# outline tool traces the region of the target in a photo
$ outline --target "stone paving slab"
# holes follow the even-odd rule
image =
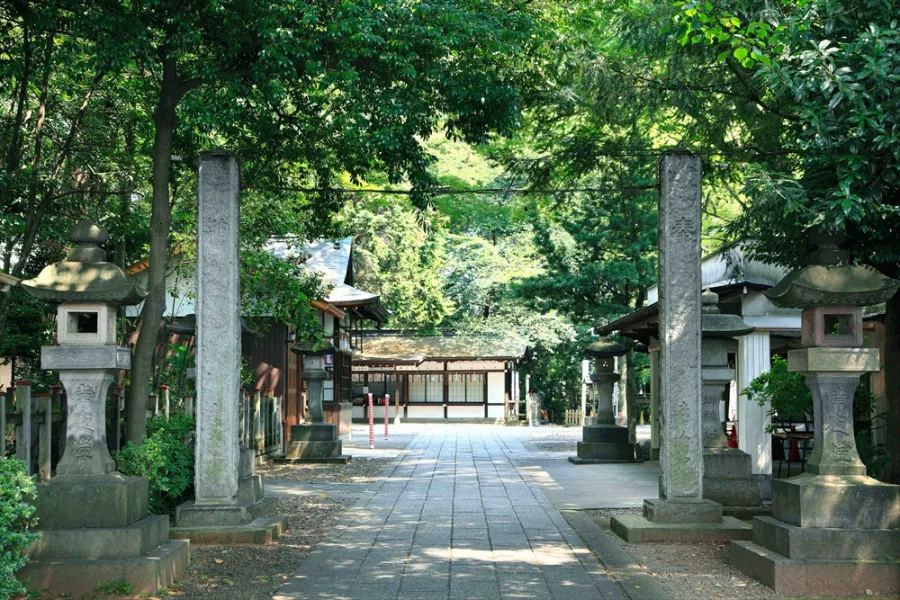
[[[553,600],[628,599],[627,595],[530,477],[523,477],[514,461],[528,452],[509,428],[428,426],[386,470],[384,483],[372,493],[364,494],[275,595],[275,600],[314,599],[341,600],[413,599],[417,600],[510,599],[546,598]]]

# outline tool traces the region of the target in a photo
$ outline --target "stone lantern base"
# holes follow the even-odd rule
[[[351,455],[342,455],[342,441],[338,438],[336,425],[328,423],[308,423],[291,426],[290,441],[285,448],[285,454],[283,458],[276,459],[276,463],[332,463],[345,464],[351,460]]]
[[[265,495],[262,475],[255,474],[253,467],[254,456],[252,450],[241,448],[240,457],[238,494],[233,503],[210,505],[204,504],[198,505],[193,501],[185,502],[176,508],[176,526],[171,529],[171,537],[189,539],[195,544],[268,544],[278,538],[287,528],[286,518],[274,514],[276,506],[274,497]]]
[[[753,519],[753,541],[735,541],[729,547],[730,563],[744,573],[757,579],[780,594],[839,594],[856,595],[871,590],[876,593],[900,593],[900,563],[897,559],[900,546],[900,486],[887,484],[865,476],[841,475],[818,475],[807,473],[790,479],[773,481],[773,516]]]
[[[703,497],[721,504],[725,514],[733,516],[759,516],[764,510],[762,506],[762,481],[753,475],[750,455],[736,448],[706,448],[703,454],[704,465],[703,488]]]
[[[95,593],[97,586],[115,580],[131,583],[134,593],[154,593],[161,588],[170,586],[189,564],[190,541],[169,538],[169,516],[148,514],[148,480],[141,477],[127,477],[117,473],[102,475],[64,475],[37,485],[36,512],[40,528],[40,538],[28,548],[29,563],[18,572],[19,579],[28,587],[50,595],[78,596]]]
[[[629,442],[629,432],[627,428],[609,424],[598,424],[583,426],[583,441],[577,443],[577,456],[567,459],[574,464],[595,464],[641,462],[640,460],[635,458],[635,445]]]

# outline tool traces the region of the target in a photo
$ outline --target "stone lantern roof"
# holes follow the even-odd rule
[[[897,292],[900,282],[885,276],[869,266],[848,264],[849,254],[840,248],[840,244],[847,239],[844,233],[832,234],[815,232],[810,235],[810,241],[819,248],[810,255],[810,264],[789,274],[765,294],[777,307],[798,308],[830,305],[863,306],[879,304],[888,300]]]
[[[746,324],[740,316],[729,314],[722,314],[718,306],[718,294],[706,289],[701,295],[701,324],[702,338],[729,338],[746,335],[753,332],[755,328]]]
[[[137,283],[118,266],[107,261],[107,253],[99,246],[109,239],[108,230],[85,219],[74,226],[69,233],[69,240],[76,246],[69,251],[65,260],[47,266],[34,278],[20,283],[31,296],[53,302],[97,302],[119,305],[132,305],[140,302],[148,295]]]
[[[596,358],[611,358],[621,356],[627,353],[630,348],[629,346],[609,339],[602,339],[588,345],[584,352],[585,356]]]

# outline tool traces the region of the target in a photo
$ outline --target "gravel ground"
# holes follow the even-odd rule
[[[266,481],[292,481],[342,483],[368,483],[376,480],[393,459],[375,458],[369,458],[365,459],[355,458],[343,465],[319,464],[268,464],[257,467],[257,472],[264,475]]]
[[[577,440],[555,440],[553,441],[534,441],[529,444],[532,450],[550,452],[573,453],[577,451]]]
[[[642,509],[604,509],[584,511],[597,523],[626,551],[643,567],[657,579],[672,600],[724,599],[733,600],[750,600],[784,598],[778,595],[774,591],[730,566],[728,559],[727,544],[713,543],[681,543],[629,544],[608,530],[611,516],[626,514],[640,514]],[[844,600],[854,598],[870,598],[871,596],[839,597]],[[811,600],[815,596],[802,596],[807,600]],[[880,598],[896,597],[879,595]],[[829,596],[830,600],[836,600],[835,596]]]
[[[315,544],[326,535],[340,518],[343,512],[352,505],[352,500],[327,497],[324,493],[321,497],[286,497],[277,499],[277,514],[287,516],[289,529],[273,544],[262,546],[251,545],[239,546],[199,546],[191,548],[191,561],[187,571],[166,595],[191,600],[216,600],[220,599],[269,600],[290,574],[296,570]]]

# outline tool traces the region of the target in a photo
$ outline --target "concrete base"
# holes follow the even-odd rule
[[[332,462],[341,463],[346,463],[350,459],[343,460],[342,449],[342,441],[337,438],[337,426],[327,423],[307,423],[299,425],[292,426],[290,441],[285,447],[284,456],[279,462],[310,463]]]
[[[855,476],[818,475],[807,473],[785,480],[772,480],[773,517],[786,523],[802,527],[853,529],[900,529],[900,486],[884,483],[870,477]]]
[[[852,595],[865,595],[869,589],[876,594],[894,594],[900,592],[900,561],[857,561],[790,559],[750,541],[733,541],[729,547],[729,557],[731,564],[745,574],[758,580],[779,594],[790,595],[803,594]]]
[[[142,477],[129,477],[116,473],[102,475],[61,476],[53,478],[50,482],[37,484],[37,494],[34,500],[36,510],[35,515],[42,529],[112,528],[126,527],[148,515],[148,501],[149,485],[147,479]],[[91,510],[84,510],[85,505],[90,506]]]
[[[720,522],[670,523],[653,522],[642,516],[636,515],[624,515],[611,518],[611,527],[612,531],[629,543],[668,542],[720,542],[751,539],[752,529],[751,525],[732,517],[723,517]]]
[[[332,441],[291,441],[286,445],[284,453],[284,458],[289,459],[308,459],[335,458],[342,455],[342,443],[339,439]]]
[[[635,458],[630,459],[614,458],[609,459],[599,458],[582,458],[578,456],[573,457],[571,456],[567,458],[569,462],[576,465],[603,464],[613,464],[636,463],[644,462]],[[579,442],[579,449],[582,444]]]
[[[751,458],[749,454],[734,448],[706,449],[703,454],[704,466],[703,489],[703,497],[721,504],[725,507],[759,507],[762,503],[762,490],[761,481],[752,474]]]
[[[27,550],[28,558],[33,561],[67,559],[90,560],[104,560],[137,559],[149,553],[169,541],[169,519],[167,515],[150,515],[126,527],[102,528],[54,529],[40,530],[40,537]]]
[[[722,522],[722,506],[717,503],[707,500],[692,501],[657,499],[645,499],[643,506],[643,516],[650,521],[659,524],[676,524],[717,523]]]
[[[650,450],[650,461],[659,461],[660,459],[660,448],[655,448],[651,447]]]
[[[639,462],[635,457],[635,445],[629,442],[629,434],[627,428],[609,424],[583,426],[583,441],[577,444],[577,457],[570,457],[569,461],[575,464],[594,464],[628,462]]]
[[[214,505],[196,505],[194,501],[185,502],[177,507],[175,521],[178,529],[194,528],[225,527],[244,526],[261,517],[271,516],[275,508],[275,498],[270,496],[255,502],[247,501],[237,501],[232,504]]]
[[[169,587],[187,567],[190,559],[190,542],[183,540],[171,540],[139,558],[105,559],[101,560],[93,559],[65,558],[41,560],[29,563],[18,572],[17,577],[30,589],[39,590],[47,596],[57,597],[63,595],[69,597],[96,594],[97,586],[114,581],[125,581],[131,584],[133,594],[154,594],[161,588]]]
[[[274,542],[287,528],[286,518],[277,516],[259,517],[244,525],[232,526],[213,526],[175,527],[170,530],[171,538],[189,539],[193,545],[225,545],[248,544],[268,544]]]

